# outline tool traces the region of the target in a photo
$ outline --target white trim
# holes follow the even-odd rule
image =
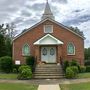
[[[28,45],[27,43],[23,45],[22,48],[22,56],[31,56],[30,55],[30,48],[29,43]],[[27,55],[26,55],[23,53],[23,49],[26,44],[29,48],[29,54]]]
[[[44,25],[44,33],[47,33],[46,31],[46,26],[51,26],[51,30],[52,30],[51,32],[47,32],[49,33],[53,33],[53,26],[54,25]]]
[[[76,49],[75,51],[75,46],[73,42],[69,42],[67,46],[67,55],[75,55]],[[68,45],[71,44],[74,46],[74,53],[73,54],[69,54],[68,51]]]
[[[53,36],[49,34],[46,35],[35,42],[34,45],[52,45],[49,43],[45,44],[41,44],[40,41],[44,39],[49,36],[49,37],[53,39],[58,43],[53,44],[55,45],[64,44],[63,42]]]
[[[52,18],[47,18],[45,19],[44,19],[34,25],[26,30],[25,32],[21,33],[14,38],[13,41],[15,40],[27,32],[31,30],[41,24],[47,20],[51,21],[62,27],[76,35],[83,39],[85,39],[85,37],[81,36],[68,28],[62,24],[56,21],[51,19]]]

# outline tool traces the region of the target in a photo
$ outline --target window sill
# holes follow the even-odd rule
[[[69,56],[75,56],[75,54],[66,54]]]
[[[21,55],[24,57],[31,56],[29,55]]]

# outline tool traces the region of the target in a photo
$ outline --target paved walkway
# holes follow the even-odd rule
[[[88,79],[39,79],[25,80],[5,80],[7,79],[3,80],[5,79],[0,79],[0,83],[5,83],[3,82],[10,83],[24,83],[32,84],[36,85],[34,84],[39,85],[44,85],[49,84],[47,85],[58,84],[68,84],[77,83],[90,82],[90,78],[86,78]]]
[[[39,85],[38,90],[61,90],[58,83],[57,85],[53,84],[55,85]]]

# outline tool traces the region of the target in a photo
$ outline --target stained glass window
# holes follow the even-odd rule
[[[47,49],[45,47],[43,50],[43,55],[47,55]]]
[[[67,47],[67,53],[70,55],[74,55],[75,53],[75,47],[73,43],[69,43]]]
[[[54,55],[55,53],[54,49],[52,47],[50,50],[50,55]]]
[[[28,56],[30,55],[30,49],[28,44],[25,44],[22,49],[22,51],[23,55]]]

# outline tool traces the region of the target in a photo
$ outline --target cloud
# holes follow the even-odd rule
[[[82,15],[84,16],[80,15],[82,16],[77,17],[79,16],[69,19],[71,20],[63,21],[64,24],[69,25],[76,24],[77,25],[81,23],[83,23],[89,21],[90,21],[90,15]]]
[[[31,27],[33,25],[39,21],[40,21],[42,15],[44,11],[46,0],[22,0],[24,1],[20,0],[0,0],[0,24],[5,23],[9,23],[14,22],[16,24],[17,28],[20,32],[20,30],[22,31],[23,29]],[[90,44],[90,7],[89,3],[90,5],[90,0],[49,0],[49,3],[52,11],[56,19],[55,20],[59,22],[64,24],[65,25],[78,27],[80,30],[84,32],[86,38],[85,43],[85,47],[88,47]]]
[[[67,0],[52,0],[52,2],[58,2],[56,3],[66,4],[67,2]]]

